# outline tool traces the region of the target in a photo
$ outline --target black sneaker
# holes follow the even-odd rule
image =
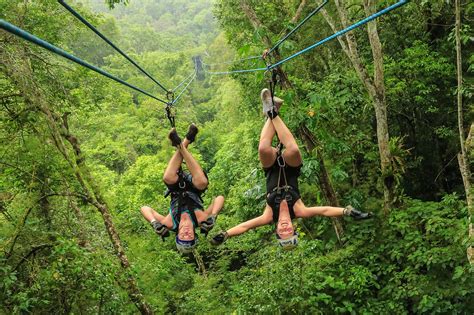
[[[177,133],[176,129],[174,128],[172,128],[168,136],[169,140],[170,139],[173,146],[178,147],[181,143],[181,139]]]
[[[193,123],[189,126],[188,131],[185,137],[189,140],[189,143],[193,143],[198,132],[198,130],[197,126]]]
[[[371,212],[366,213],[358,210],[349,205],[344,210],[344,215],[347,215],[351,217],[355,220],[363,220],[370,219],[372,216],[373,218],[373,213]]]
[[[163,238],[169,236],[169,232],[168,228],[164,225],[157,221],[153,221],[155,222],[151,223],[152,226],[156,234],[157,234]]]
[[[212,245],[216,245],[214,246],[220,245],[228,239],[229,237],[228,233],[225,231],[221,231],[221,232],[214,236],[210,241]]]

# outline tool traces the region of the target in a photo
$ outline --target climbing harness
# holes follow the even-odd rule
[[[193,222],[194,227],[198,227],[199,223],[196,216],[194,212],[197,206],[202,206],[203,201],[199,193],[192,185],[192,180],[189,179],[190,174],[186,175],[181,168],[178,171],[178,183],[177,187],[170,188],[170,186],[165,193],[165,198],[171,195],[172,200],[170,209],[170,213],[173,219],[173,229],[177,228],[181,214],[184,212],[188,212]],[[177,200],[177,204],[173,201]]]

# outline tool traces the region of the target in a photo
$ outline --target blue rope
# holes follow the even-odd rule
[[[367,23],[390,11],[408,3],[408,0],[402,0],[397,3],[382,10],[342,30],[306,48],[276,63],[269,66],[269,69],[272,69],[300,55],[331,40],[344,34]]]
[[[0,19],[0,28],[26,40],[50,51],[74,62],[80,65],[98,73],[111,79],[126,86],[146,95],[156,100],[166,104],[167,102],[161,99],[156,97],[149,93],[126,82],[114,76],[103,70],[84,61],[49,43],[19,28],[14,25],[9,23],[2,19]]]
[[[193,81],[196,78],[197,72],[194,72],[194,76],[191,79],[181,91],[177,97],[173,100],[172,105],[174,105],[179,99],[184,92],[187,88]]]
[[[166,92],[168,91],[161,83],[156,80],[141,67],[120,49],[115,45],[106,37],[101,33],[92,25],[78,13],[72,8],[62,0],[58,0],[59,3],[63,6],[78,19],[96,34],[106,42],[114,49],[118,52],[131,63],[136,67],[144,74],[149,78],[152,80]]]
[[[268,54],[269,54],[279,47],[283,42],[295,32],[303,25],[314,15],[320,11],[328,2],[328,0],[325,0],[323,3],[314,10],[304,19],[292,30],[275,44],[268,52]]]

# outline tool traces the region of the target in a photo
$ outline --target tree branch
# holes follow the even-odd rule
[[[292,19],[289,21],[294,24],[298,21],[301,16],[303,10],[306,5],[306,0],[302,0],[300,3],[296,12]]]
[[[29,253],[22,258],[13,269],[13,271],[16,271],[20,265],[24,263],[30,256],[34,254],[38,251],[45,248],[50,248],[54,246],[51,244],[41,244],[39,245],[33,246]]]

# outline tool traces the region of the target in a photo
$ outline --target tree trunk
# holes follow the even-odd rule
[[[474,237],[473,226],[473,214],[474,212],[472,203],[471,184],[471,176],[470,165],[468,160],[464,134],[463,117],[462,92],[463,87],[462,66],[462,57],[460,33],[461,23],[461,15],[460,0],[455,0],[455,13],[456,19],[455,28],[456,48],[457,80],[457,101],[458,123],[460,142],[460,147],[461,151],[458,155],[458,161],[464,185],[469,217],[469,239],[467,251],[467,256],[471,265],[474,265],[474,250],[472,246]],[[470,141],[471,137],[467,137]],[[472,130],[472,124],[471,126],[471,132]],[[470,142],[468,146],[470,147]]]
[[[389,147],[389,137],[387,113],[387,109],[385,97],[385,91],[383,65],[383,56],[381,43],[378,34],[376,21],[372,21],[368,23],[368,34],[372,52],[374,65],[374,75],[372,79],[366,67],[363,63],[359,53],[357,42],[353,32],[348,32],[345,36],[345,42],[343,37],[337,37],[340,44],[344,52],[348,57],[352,64],[359,78],[365,87],[372,102],[375,110],[377,126],[377,136],[384,193],[384,214],[388,214],[395,198],[395,185],[394,176],[391,165],[391,153]],[[335,0],[339,18],[343,27],[349,26],[349,19],[347,15],[347,10],[339,0]],[[334,33],[338,31],[334,21],[324,8],[321,12]],[[367,15],[373,14],[375,8],[372,0],[364,0],[364,9]]]
[[[319,170],[317,173],[318,180],[326,201],[329,202],[329,205],[335,207],[340,207],[338,199],[333,187],[326,169],[323,157],[321,150],[317,146],[317,141],[315,137],[311,132],[306,126],[302,126],[300,129],[301,138],[303,139],[306,145],[306,149],[308,153],[312,153],[316,148],[316,154],[318,161],[319,166]],[[339,241],[342,245],[342,238],[344,234],[344,228],[342,219],[332,217],[333,226]]]
[[[24,54],[19,48],[16,52],[8,55],[0,54],[3,64],[6,65],[7,77],[14,81],[20,91],[26,103],[40,112],[43,113],[50,131],[50,135],[56,147],[60,152],[71,167],[76,178],[80,184],[86,199],[101,213],[103,220],[116,254],[120,261],[121,266],[127,278],[126,283],[122,283],[130,298],[142,314],[154,314],[149,305],[146,303],[130,270],[130,265],[112,220],[108,206],[101,196],[99,189],[95,186],[95,182],[85,164],[77,139],[69,133],[66,119],[62,119],[50,109],[46,98],[43,94],[41,90],[36,84],[29,62],[29,57]],[[63,137],[70,143],[74,151],[74,158],[71,157],[68,149],[63,141]]]
[[[469,262],[473,265],[474,263],[474,215],[473,194],[472,185],[469,190],[468,205],[468,220],[469,236],[467,254]],[[471,151],[474,144],[473,140],[474,134],[474,123],[472,123],[470,129],[469,133],[467,138],[465,147],[467,156],[471,158],[472,154]],[[470,171],[470,166],[474,161],[468,158],[468,165],[467,167]]]

